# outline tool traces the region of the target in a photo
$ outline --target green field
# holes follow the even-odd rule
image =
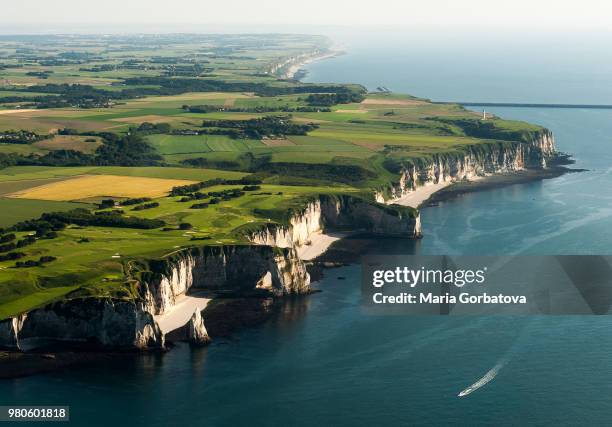
[[[12,182],[39,179],[44,179],[63,178],[86,174],[93,175],[99,174],[104,175],[112,175],[159,178],[193,180],[205,181],[214,178],[238,179],[245,175],[245,173],[240,172],[205,169],[181,168],[167,167],[131,167],[109,166],[61,167],[33,166],[17,166],[13,167],[8,167],[0,171],[0,182]]]
[[[23,199],[14,199],[0,198],[0,227],[7,227],[28,218],[35,218],[46,212],[59,211],[65,211],[80,207],[87,207],[91,205],[77,203],[47,201]]]

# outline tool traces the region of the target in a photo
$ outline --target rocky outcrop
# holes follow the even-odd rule
[[[167,334],[166,337],[169,341],[186,341],[195,345],[202,346],[210,343],[211,339],[206,328],[202,314],[199,310],[195,310],[189,321],[183,326]]]
[[[18,316],[17,316],[0,322],[0,348],[11,350],[20,350],[19,341],[19,332],[21,331],[23,324],[27,317],[27,314],[23,314]]]
[[[430,184],[448,183],[464,180],[472,180],[476,178],[493,174],[521,171],[527,169],[539,169],[546,168],[550,159],[554,158],[556,154],[553,134],[546,129],[536,134],[529,143],[508,141],[487,143],[471,146],[460,152],[450,154],[446,153],[433,155],[429,158],[403,164],[399,169],[399,181],[381,190],[376,193],[376,201],[383,203],[389,203],[406,195],[420,187]]]
[[[128,349],[163,348],[164,338],[151,313],[145,310],[142,303],[98,298],[84,298],[58,302],[16,317],[0,322],[0,347],[15,350],[29,350],[43,346],[64,345],[76,345],[87,348]]]
[[[393,208],[350,196],[334,196],[322,195],[308,203],[304,209],[291,215],[287,225],[275,224],[269,224],[259,230],[249,233],[249,238],[254,244],[288,248],[308,244],[314,234],[327,231],[342,231],[409,238],[418,238],[421,234],[420,218],[417,211],[397,207]]]
[[[200,311],[196,310],[194,314],[186,326],[187,332],[186,339],[190,342],[199,345],[204,345],[210,342],[210,338],[206,329],[203,318]]]

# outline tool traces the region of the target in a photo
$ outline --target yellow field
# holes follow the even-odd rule
[[[135,177],[108,175],[85,175],[16,192],[8,195],[7,197],[43,200],[60,201],[67,201],[101,197],[149,197],[153,198],[164,196],[175,186],[191,184],[196,181],[168,179]]]

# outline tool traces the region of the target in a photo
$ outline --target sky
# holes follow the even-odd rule
[[[273,31],[293,32],[315,27],[386,27],[438,31],[535,31],[542,32],[607,31],[612,13],[612,2],[605,0],[426,0],[350,0],[161,0],[0,0],[11,4],[0,9],[0,33],[41,32],[52,30],[63,30],[71,32],[105,30],[154,32],[181,31],[222,32],[225,28],[232,32]]]

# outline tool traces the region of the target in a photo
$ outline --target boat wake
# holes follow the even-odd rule
[[[530,336],[529,331],[535,324],[540,322],[534,319],[531,319],[522,325],[517,336],[514,339],[511,345],[505,353],[503,353],[500,359],[498,359],[497,363],[478,380],[468,387],[461,391],[458,395],[458,397],[464,397],[483,387],[494,379],[505,365],[512,359],[521,346],[523,339]]]
[[[494,379],[506,363],[507,359],[503,357],[500,361],[481,378],[477,381],[459,393],[457,397],[463,397],[468,395],[482,387]]]

